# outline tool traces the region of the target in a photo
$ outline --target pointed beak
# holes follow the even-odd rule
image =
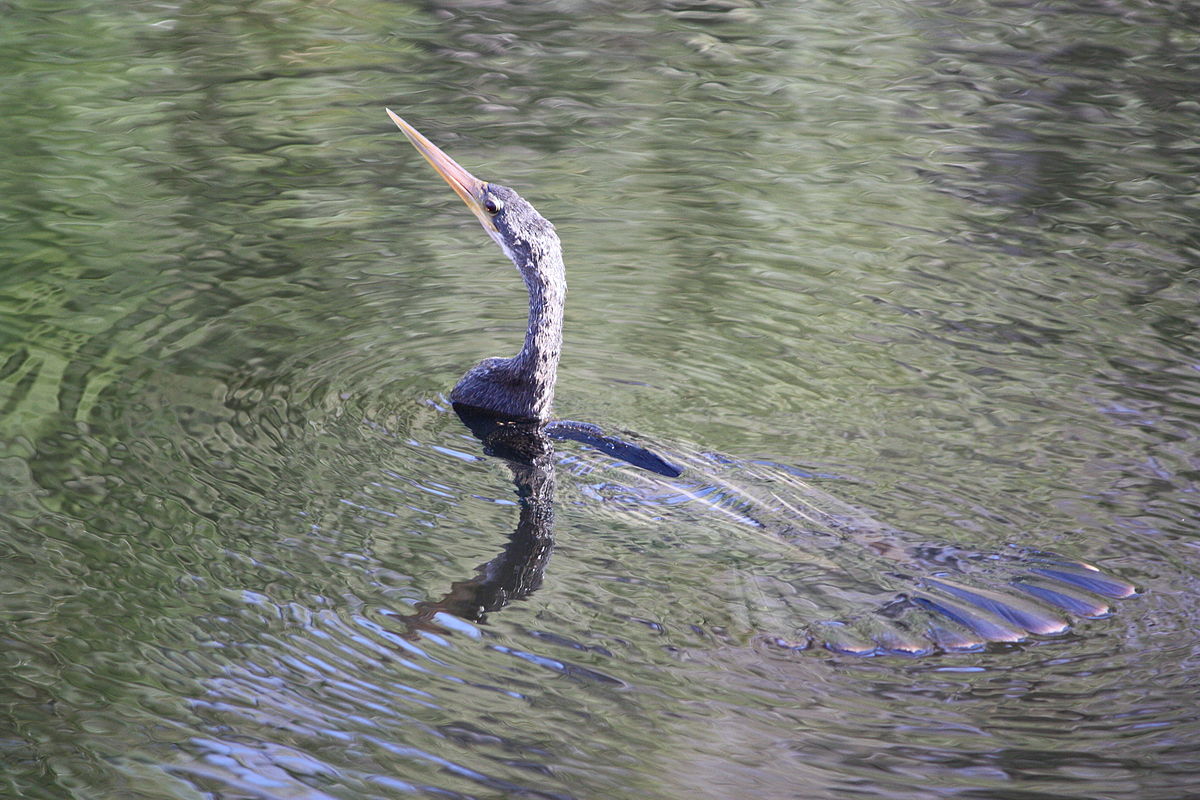
[[[472,175],[404,120],[389,109],[385,109],[392,120],[427,161],[443,178],[466,204],[488,231],[497,231],[492,220],[482,206],[487,184]]]

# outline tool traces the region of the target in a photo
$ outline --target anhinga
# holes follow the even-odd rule
[[[536,589],[553,543],[553,451],[548,439],[573,439],[662,477],[677,478],[683,470],[642,447],[607,435],[591,424],[549,420],[561,348],[566,285],[561,247],[553,225],[512,189],[476,178],[389,109],[391,119],[473,212],[485,230],[517,267],[529,292],[529,315],[523,348],[514,358],[487,358],[466,373],[449,395],[457,413],[484,443],[486,450],[507,460],[521,499],[522,517],[505,553],[479,568],[476,578],[456,584],[443,600],[427,604],[407,621],[414,630],[428,624],[440,610],[474,619]],[[846,542],[856,541],[889,561],[888,569],[926,569],[924,577],[905,579],[916,587],[876,612],[877,623],[864,637],[826,627],[815,641],[810,633],[798,647],[820,641],[833,650],[858,653],[886,652],[923,653],[931,648],[970,649],[988,642],[1020,641],[1028,634],[1063,633],[1069,624],[1061,612],[1082,617],[1107,615],[1108,605],[1096,597],[1121,598],[1135,594],[1135,586],[1084,564],[1047,554],[1027,553],[1017,558],[1024,572],[1000,586],[985,578],[983,587],[963,583],[937,566],[954,548],[905,547],[901,532],[871,522],[852,534],[846,516],[827,515],[778,499],[785,512],[805,521],[846,533]],[[912,621],[906,615],[915,609],[927,614]],[[806,492],[814,497],[825,494],[808,486]]]
[[[387,109],[389,116],[417,149],[469,207],[489,235],[511,259],[523,277],[529,296],[529,319],[522,350],[513,358],[487,358],[466,373],[451,392],[450,399],[455,404],[508,419],[545,421],[549,420],[562,342],[562,331],[566,286],[561,246],[553,225],[512,189],[477,179],[396,114]]]

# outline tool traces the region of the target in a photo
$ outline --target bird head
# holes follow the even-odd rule
[[[389,109],[385,109],[392,120],[427,161],[465,203],[479,221],[484,229],[514,263],[523,270],[530,261],[530,249],[552,242],[556,247],[558,242],[553,225],[539,214],[536,209],[511,188],[478,179],[456,162],[407,122]]]

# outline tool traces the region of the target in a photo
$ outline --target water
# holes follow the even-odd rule
[[[580,4],[11,4],[4,9],[0,309],[0,593],[0,795],[24,798],[761,797],[1181,798],[1197,785],[1198,395],[1197,16],[1188,4],[974,3],[674,3],[637,7]],[[1092,562],[1146,590],[1066,636],[968,653],[866,658],[770,645],[815,618],[814,598],[873,601],[880,567],[866,560],[850,582],[822,581],[821,557],[853,565],[853,552],[818,536],[773,538],[698,504],[615,503],[582,450],[559,446],[554,469],[553,548],[533,589],[477,622],[448,614],[522,523],[511,473],[445,408],[444,393],[480,357],[514,351],[524,326],[522,289],[510,266],[381,112],[396,108],[478,175],[515,186],[557,225],[566,247],[570,293],[557,411],[683,454],[725,453],[724,480],[748,488],[768,463],[799,469],[822,491],[919,540],[978,554],[1043,548]]]

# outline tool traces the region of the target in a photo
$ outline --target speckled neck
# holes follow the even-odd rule
[[[528,385],[533,406],[533,416],[539,419],[549,419],[562,345],[563,318],[565,303],[566,287],[561,250],[553,247],[550,251],[538,255],[520,267],[529,295],[529,316],[523,348],[513,360],[513,366],[521,382]]]

